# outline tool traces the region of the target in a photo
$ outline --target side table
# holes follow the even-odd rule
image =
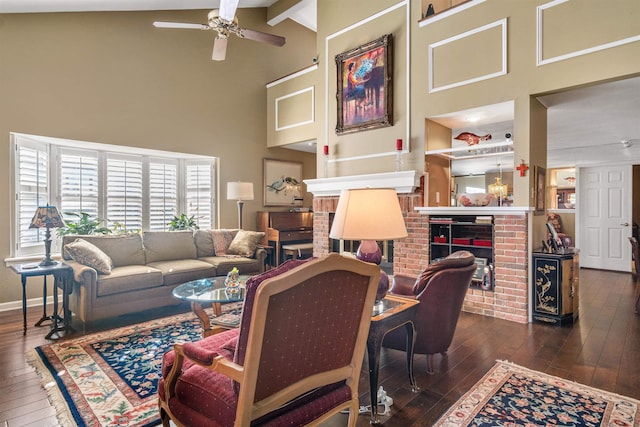
[[[70,291],[69,287],[72,277],[72,268],[64,263],[58,262],[56,264],[48,266],[41,266],[36,263],[31,263],[12,265],[11,267],[16,273],[21,275],[22,289],[23,331],[23,335],[26,335],[27,326],[26,321],[27,316],[26,293],[27,277],[43,277],[43,316],[34,326],[40,326],[44,320],[52,320],[52,329],[46,336],[47,339],[51,338],[53,334],[63,330],[68,331],[70,328],[69,322],[70,316],[68,312],[68,295]],[[48,316],[46,310],[47,284],[47,276],[54,276],[54,290],[53,295],[54,303],[53,314]],[[58,288],[62,289],[63,293],[63,321],[64,327],[59,326],[60,317],[58,315]]]
[[[377,415],[379,361],[382,342],[387,333],[400,327],[404,326],[407,333],[406,368],[412,390],[415,392],[419,390],[415,382],[413,374],[413,349],[415,341],[415,328],[413,320],[419,304],[418,300],[406,298],[389,294],[374,306],[367,343],[371,405],[371,424],[380,424]]]

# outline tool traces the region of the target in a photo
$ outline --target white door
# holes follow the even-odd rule
[[[578,214],[579,218],[578,231],[579,240],[577,245],[580,249],[580,267],[594,268],[627,272],[631,272],[631,247],[628,239],[632,231],[631,222],[632,169],[631,165],[611,166],[584,168],[580,169],[578,188]]]

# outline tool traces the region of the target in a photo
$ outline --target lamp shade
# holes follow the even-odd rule
[[[227,200],[241,200],[245,201],[254,199],[254,191],[252,182],[243,182],[238,181],[234,182],[227,182]]]
[[[29,228],[55,228],[64,227],[65,225],[56,207],[47,205],[38,207],[31,221]]]
[[[354,240],[392,240],[407,237],[407,232],[404,219],[400,207],[397,194],[394,189],[366,189],[343,190],[340,196],[330,232],[330,237],[335,239]]]

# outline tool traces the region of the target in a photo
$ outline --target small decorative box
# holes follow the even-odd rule
[[[460,245],[470,245],[471,243],[471,239],[469,238],[453,238],[452,241],[453,244]]]
[[[443,236],[437,236],[435,237],[434,238],[434,242],[437,243],[447,243],[447,238]]]
[[[490,247],[492,246],[492,242],[491,240],[475,239],[474,238],[473,244],[476,246]]]

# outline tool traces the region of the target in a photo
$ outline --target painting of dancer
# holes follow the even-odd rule
[[[392,34],[387,34],[373,41],[335,56],[337,71],[337,118],[336,133],[340,134],[383,127],[392,126],[392,69],[393,65],[392,46]]]

